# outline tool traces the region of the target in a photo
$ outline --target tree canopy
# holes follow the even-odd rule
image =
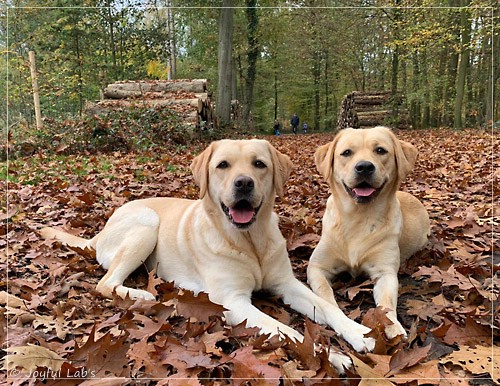
[[[405,0],[373,0],[339,1],[333,6],[325,0],[274,1],[261,0],[233,2],[232,70],[226,72],[233,84],[231,97],[243,104],[243,126],[269,132],[276,117],[287,127],[294,111],[315,130],[335,128],[338,107],[344,95],[352,91],[391,90],[404,96],[413,127],[478,127],[488,125],[500,108],[495,94],[500,72],[500,56],[493,56],[493,46],[499,46],[498,13],[494,0],[421,0],[417,2]],[[112,81],[165,78],[175,62],[176,78],[207,78],[213,95],[217,95],[219,31],[223,1],[145,0],[47,0],[42,7],[36,0],[4,0],[1,10],[1,47],[5,60],[0,62],[2,76],[1,91],[8,101],[0,107],[2,120],[10,125],[20,121],[31,124],[33,117],[28,51],[36,51],[42,113],[46,117],[62,117],[82,114],[86,101],[98,99],[100,89]]]

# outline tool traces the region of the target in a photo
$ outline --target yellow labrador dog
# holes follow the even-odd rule
[[[252,291],[265,289],[280,296],[294,309],[321,323],[327,324],[359,351],[372,350],[374,345],[373,339],[363,337],[370,330],[346,317],[340,309],[316,295],[295,277],[287,254],[285,241],[278,227],[278,217],[273,211],[275,196],[283,194],[284,186],[292,167],[289,157],[279,152],[266,140],[224,140],[213,143],[192,161],[191,170],[200,189],[200,199],[155,198],[132,201],[116,210],[100,233],[89,241],[51,228],[41,229],[44,238],[55,238],[66,244],[95,249],[98,262],[108,271],[97,286],[98,291],[109,298],[115,290],[120,297],[154,299],[150,292],[123,286],[124,280],[144,262],[151,268],[155,267],[159,276],[166,280],[175,282],[176,286],[198,292],[207,292],[211,301],[224,305],[226,322],[234,325],[246,320],[247,326],[260,328],[262,333],[283,334],[301,342],[304,338],[300,333],[265,314],[251,304]],[[330,359],[339,370],[350,361],[343,355],[331,354]]]
[[[390,129],[381,126],[369,129],[346,129],[339,132],[332,142],[318,148],[315,154],[315,161],[319,172],[329,184],[331,192],[323,219],[321,240],[311,256],[307,272],[308,282],[315,293],[337,306],[330,283],[337,273],[347,271],[354,275],[362,272],[367,274],[375,281],[374,296],[376,305],[388,309],[387,316],[393,324],[386,326],[385,333],[390,338],[400,335],[406,336],[405,330],[397,319],[398,280],[397,276],[401,260],[409,257],[425,245],[430,229],[428,213],[419,200],[410,194],[398,190],[401,182],[413,168],[417,157],[417,149],[409,143],[397,139]]]

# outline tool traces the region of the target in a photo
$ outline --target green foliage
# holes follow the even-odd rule
[[[412,107],[415,124],[425,121],[432,126],[448,125],[456,93],[456,59],[462,50],[459,0],[436,1],[432,0],[394,0],[338,2],[335,8],[327,1],[281,1],[259,0],[257,29],[250,32],[243,0],[239,2],[234,14],[234,34],[233,51],[236,94],[241,103],[245,102],[249,64],[249,58],[255,58],[249,35],[258,41],[252,115],[253,126],[258,130],[270,132],[276,113],[285,128],[289,128],[289,118],[294,111],[313,128],[316,124],[320,129],[334,128],[338,106],[344,95],[354,90],[365,91],[391,89],[391,62],[396,49],[399,56],[398,87],[407,97],[408,107]],[[81,115],[86,101],[98,99],[101,88],[115,80],[165,78],[171,42],[176,42],[177,78],[208,78],[211,95],[216,95],[217,73],[218,27],[220,1],[150,0],[47,0],[42,8],[36,0],[24,0],[2,10],[0,47],[8,58],[0,63],[0,75],[8,82],[0,84],[0,95],[8,97],[8,105],[0,105],[0,120],[7,123],[7,106],[9,110],[9,125],[24,120],[30,126],[33,120],[30,72],[27,59],[29,49],[36,52],[42,114],[53,119]],[[493,110],[500,107],[500,98],[492,98],[492,86],[499,78],[500,59],[492,57],[492,47],[500,45],[498,30],[498,11],[493,0],[470,0],[466,10],[471,29],[470,56],[462,114],[473,124],[481,125],[491,119]],[[166,5],[172,5],[175,23],[170,36],[165,10]]]
[[[191,128],[184,126],[174,112],[164,108],[134,108],[117,111],[112,111],[100,116],[85,116],[80,119],[45,119],[43,130],[32,130],[25,126],[19,126],[13,130],[14,134],[12,140],[15,154],[15,144],[26,142],[33,143],[35,149],[43,149],[45,153],[70,154],[121,151],[137,151],[154,150],[188,144],[194,133]]]

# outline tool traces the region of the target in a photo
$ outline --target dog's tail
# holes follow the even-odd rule
[[[47,227],[40,229],[40,233],[44,239],[55,239],[60,242],[71,247],[83,249],[89,248],[94,249],[93,239],[85,239],[54,228]]]

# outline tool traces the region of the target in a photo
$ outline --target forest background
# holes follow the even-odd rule
[[[0,105],[1,127],[11,127],[14,135],[33,127],[34,117],[28,53],[32,49],[36,55],[42,116],[55,119],[79,116],[84,112],[85,102],[99,99],[100,92],[108,83],[128,79],[205,78],[209,80],[209,90],[217,96],[219,31],[223,20],[220,15],[225,6],[231,6],[234,30],[231,41],[232,63],[230,70],[223,73],[231,83],[231,99],[238,99],[243,107],[243,127],[270,132],[275,117],[288,127],[290,116],[295,112],[314,129],[335,129],[339,105],[344,95],[352,91],[389,90],[403,92],[413,128],[440,127],[484,127],[492,123],[500,108],[497,96],[500,73],[500,55],[493,55],[495,47],[500,47],[498,28],[499,11],[494,0],[407,1],[403,0],[377,1],[247,1],[114,0],[47,0],[42,8],[37,0],[3,0],[0,17],[0,45],[4,60],[0,61],[0,93],[7,102]]]

